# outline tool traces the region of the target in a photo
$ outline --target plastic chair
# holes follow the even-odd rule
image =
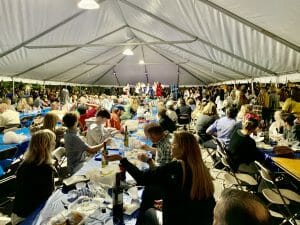
[[[272,204],[276,205],[281,206],[285,209],[285,212],[281,213],[283,214],[285,218],[282,224],[289,223],[294,225],[298,224],[296,220],[294,219],[300,214],[298,213],[294,213],[293,215],[288,206],[291,202],[291,200],[300,203],[300,195],[293,191],[289,189],[282,189],[277,186],[276,181],[274,178],[274,174],[259,162],[255,160],[255,163],[257,166],[262,179],[265,181],[266,187],[262,191],[263,196],[269,201],[270,205]]]

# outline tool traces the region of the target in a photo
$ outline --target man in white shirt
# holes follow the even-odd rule
[[[1,105],[0,103],[0,127],[7,127],[11,125],[20,125],[20,123],[19,112],[9,109],[9,107],[6,103],[2,103]]]
[[[104,126],[106,123],[110,118],[110,113],[106,110],[105,109],[98,111],[98,113],[96,115],[96,119],[95,123],[91,124],[87,131],[87,136],[86,134],[87,142],[90,145],[95,145],[99,144],[103,142],[116,133],[116,129],[114,128],[105,128]]]

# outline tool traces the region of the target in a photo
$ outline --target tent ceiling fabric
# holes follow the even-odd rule
[[[0,23],[0,76],[18,79],[32,79],[46,81],[98,85],[124,85],[128,83],[159,81],[164,84],[196,85],[269,76],[300,72],[300,30],[296,28],[300,25],[300,0],[254,0],[250,1],[242,0],[153,0],[149,1],[133,0],[99,0],[100,8],[96,10],[82,10],[76,7],[79,0],[25,0],[1,0],[0,5],[1,18]],[[124,56],[122,53],[126,46],[120,43],[133,43],[127,46],[134,49],[134,56]],[[141,59],[145,61],[144,65],[138,64]]]

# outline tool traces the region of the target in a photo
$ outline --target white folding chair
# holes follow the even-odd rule
[[[281,212],[284,217],[282,224],[286,224],[287,222],[294,225],[298,224],[298,223],[295,218],[299,216],[299,213],[295,213],[293,214],[290,210],[288,205],[293,201],[297,203],[300,203],[300,195],[297,193],[289,189],[282,189],[278,187],[274,178],[274,174],[268,169],[259,162],[255,160],[255,163],[257,166],[262,179],[265,181],[266,187],[262,191],[263,196],[270,202],[269,206],[273,204],[279,206],[283,206]]]

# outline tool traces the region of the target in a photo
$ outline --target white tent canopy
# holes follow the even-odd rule
[[[300,28],[300,0],[294,0],[225,0],[150,0],[99,0],[100,8],[96,10],[82,10],[77,7],[78,0],[0,0],[0,76],[16,80],[23,79],[39,80],[43,82],[73,83],[95,85],[124,85],[128,83],[159,81],[164,84],[195,85],[218,83],[227,81],[268,77],[274,80],[280,75],[293,73],[296,81],[300,81]],[[122,55],[124,48],[132,48],[134,56]],[[146,64],[138,64],[141,59]]]

